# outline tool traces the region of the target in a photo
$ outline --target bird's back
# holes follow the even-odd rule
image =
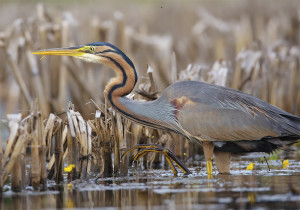
[[[300,118],[295,116],[276,107],[253,96],[233,89],[220,86],[212,85],[206,83],[191,81],[185,81],[176,83],[168,87],[163,94],[162,98],[167,98],[168,101],[175,106],[177,110],[175,114],[177,119],[183,128],[198,139],[209,141],[249,141],[254,141],[264,139],[272,139],[274,142],[277,137],[289,139],[289,137],[295,139],[300,138]]]

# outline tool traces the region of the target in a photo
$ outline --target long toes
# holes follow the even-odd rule
[[[125,151],[125,152],[122,156],[122,158],[132,151],[136,149],[140,149],[133,159],[134,162],[138,161],[139,159],[143,157],[150,152],[154,152],[161,153],[165,156],[166,160],[170,166],[175,176],[177,175],[177,171],[174,166],[172,162],[173,161],[184,173],[185,174],[191,174],[191,172],[175,155],[172,151],[168,149],[163,147],[156,144],[139,144],[141,145],[136,145],[133,147]]]
[[[129,154],[131,152],[136,149],[147,149],[145,148],[153,149],[157,148],[158,149],[162,149],[164,148],[156,144],[139,144],[137,145],[136,145],[132,147],[125,151],[121,157],[122,158]]]
[[[154,148],[146,148],[148,149],[143,149],[141,150],[134,156],[133,161],[137,161],[144,156],[150,152],[154,152],[163,153],[163,150],[162,149]]]

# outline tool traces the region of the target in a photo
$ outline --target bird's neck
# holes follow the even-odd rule
[[[134,66],[128,57],[123,57],[122,55],[113,53],[109,56],[105,57],[106,58],[104,64],[110,67],[115,71],[116,75],[117,76],[110,80],[105,89],[105,95],[108,101],[113,105],[113,101],[118,97],[122,97],[130,93],[133,89],[134,88],[138,78],[137,75],[136,71]]]
[[[125,55],[115,54],[117,53],[111,53],[110,55],[105,57],[104,61],[101,62],[115,71],[116,76],[110,80],[106,87],[104,92],[106,98],[114,109],[124,116],[137,122],[143,121],[138,115],[131,110],[130,104],[123,104],[121,98],[127,101],[129,100],[124,98],[133,90],[137,81],[137,74],[134,66],[129,58],[127,57],[124,58]]]
[[[128,99],[125,96],[129,94],[134,88],[137,81],[137,75],[134,67],[131,61],[126,56],[124,59],[124,55],[112,54],[104,58],[106,58],[102,63],[110,67],[115,71],[116,75],[113,79],[111,79],[105,89],[105,95],[107,100],[109,101],[113,108],[124,116],[132,120],[141,124],[155,128],[166,129],[168,123],[165,123],[156,118],[159,116],[159,111],[161,108],[152,105],[152,102],[139,102]]]

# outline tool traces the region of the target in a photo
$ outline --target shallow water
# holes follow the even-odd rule
[[[274,161],[268,161],[271,169],[269,173],[266,163],[258,161],[261,156],[252,155],[251,161],[255,163],[255,169],[251,171],[245,169],[250,162],[247,157],[242,159],[236,158],[232,163],[232,167],[231,175],[220,175],[215,172],[213,179],[208,179],[204,169],[199,167],[190,168],[193,174],[185,176],[181,173],[175,178],[171,171],[161,170],[151,170],[147,171],[133,170],[128,177],[106,178],[97,180],[93,179],[86,182],[80,182],[73,181],[73,186],[67,186],[67,183],[58,190],[54,183],[48,182],[49,189],[44,192],[37,192],[33,191],[29,188],[21,193],[14,193],[9,190],[3,193],[0,202],[1,209],[41,209],[64,208],[82,208],[137,209],[226,209],[230,208],[239,209],[300,209],[300,163],[295,160],[289,160],[290,165],[288,169],[283,169],[280,160]]]

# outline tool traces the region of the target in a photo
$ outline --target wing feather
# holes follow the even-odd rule
[[[233,89],[220,86],[212,85],[206,83],[190,81],[176,83],[168,87],[164,93],[168,100],[172,103],[176,100],[184,97],[189,100],[183,100],[179,107],[180,111],[178,112],[176,117],[183,128],[193,135],[209,141],[222,141],[257,140],[267,137],[274,137],[294,135],[300,136],[300,118],[297,117],[255,97],[250,95]]]

